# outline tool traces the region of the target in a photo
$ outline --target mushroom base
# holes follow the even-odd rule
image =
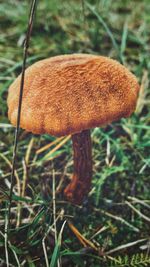
[[[87,195],[89,191],[91,186],[92,172],[92,152],[91,143],[90,130],[85,130],[80,133],[79,133],[72,135],[73,148],[74,156],[73,154],[74,164],[74,172],[73,177],[71,182],[66,188],[64,192],[66,198],[70,201],[76,204],[81,204]]]

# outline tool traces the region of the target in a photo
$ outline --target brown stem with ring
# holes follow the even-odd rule
[[[81,204],[84,198],[88,193],[90,189],[91,185],[92,173],[92,150],[91,141],[90,130],[85,130],[81,132],[73,135],[72,136],[73,149],[74,155],[73,154],[74,164],[74,172],[73,177],[71,182],[66,188],[64,192],[65,195],[68,200],[76,204]]]

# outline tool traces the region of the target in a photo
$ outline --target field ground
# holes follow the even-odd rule
[[[149,214],[150,208],[150,82],[150,75],[150,4],[150,0],[117,1],[107,0],[95,1],[67,1],[51,0],[39,1],[29,49],[28,66],[40,59],[56,55],[76,52],[97,54],[109,56],[118,60],[130,69],[137,77],[141,86],[141,90],[136,111],[129,119],[124,119],[102,128],[96,128],[92,132],[94,172],[91,190],[89,194],[88,202],[81,206],[72,205],[63,198],[63,190],[71,178],[73,168],[72,153],[72,147],[70,139],[61,146],[61,140],[54,144],[56,138],[46,135],[39,136],[22,131],[20,133],[17,157],[17,169],[15,174],[16,182],[13,195],[12,224],[8,248],[5,243],[4,231],[7,221],[7,215],[6,210],[8,202],[8,195],[10,184],[10,175],[13,149],[14,129],[10,124],[7,117],[7,89],[17,75],[21,72],[23,44],[27,25],[30,1],[9,0],[0,2],[0,19],[1,23],[0,38],[0,174],[0,266],[6,266],[6,259],[9,258],[10,266],[71,266],[110,267],[150,266],[150,250],[149,231],[150,218]],[[54,222],[54,214],[53,200],[54,192],[56,192],[56,226]],[[50,148],[41,153],[37,153],[38,149],[52,142]],[[56,243],[54,237],[59,237]]]

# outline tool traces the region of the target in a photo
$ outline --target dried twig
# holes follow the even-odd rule
[[[24,46],[24,50],[22,67],[21,82],[20,87],[20,91],[18,107],[17,122],[17,126],[15,132],[14,144],[13,151],[12,167],[11,176],[11,185],[9,195],[9,201],[7,217],[8,222],[5,229],[6,234],[5,239],[5,245],[6,243],[5,249],[7,249],[8,245],[8,237],[10,226],[10,220],[11,208],[13,191],[14,183],[14,179],[16,164],[16,157],[18,144],[18,140],[19,134],[20,124],[21,110],[23,93],[24,83],[25,74],[26,62],[29,44],[32,28],[34,17],[35,12],[36,8],[37,0],[33,0],[31,6],[28,24],[27,32]],[[8,255],[6,253],[6,258],[7,264],[9,267],[9,261],[7,258]]]
[[[22,105],[22,101],[24,84],[25,74],[26,62],[28,51],[29,43],[31,35],[32,28],[34,17],[35,12],[36,8],[37,0],[33,0],[31,6],[28,24],[27,32],[25,41],[24,45],[24,49],[23,60],[21,78],[20,91],[18,107],[17,124],[15,132],[14,144],[13,153],[12,167],[11,178],[11,185],[9,198],[8,215],[8,227],[7,231],[8,233],[10,222],[10,217],[12,198],[14,182],[14,176],[16,164],[16,156],[18,144],[18,140],[20,127],[21,109]]]

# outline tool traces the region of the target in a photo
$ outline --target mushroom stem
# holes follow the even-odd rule
[[[92,171],[92,152],[91,141],[90,130],[85,130],[81,132],[73,135],[72,134],[72,139],[74,155],[73,154],[74,164],[74,172],[73,177],[71,182],[66,188],[64,192],[67,199],[72,202],[77,204],[81,204],[84,198],[88,193],[90,189],[91,185]]]

